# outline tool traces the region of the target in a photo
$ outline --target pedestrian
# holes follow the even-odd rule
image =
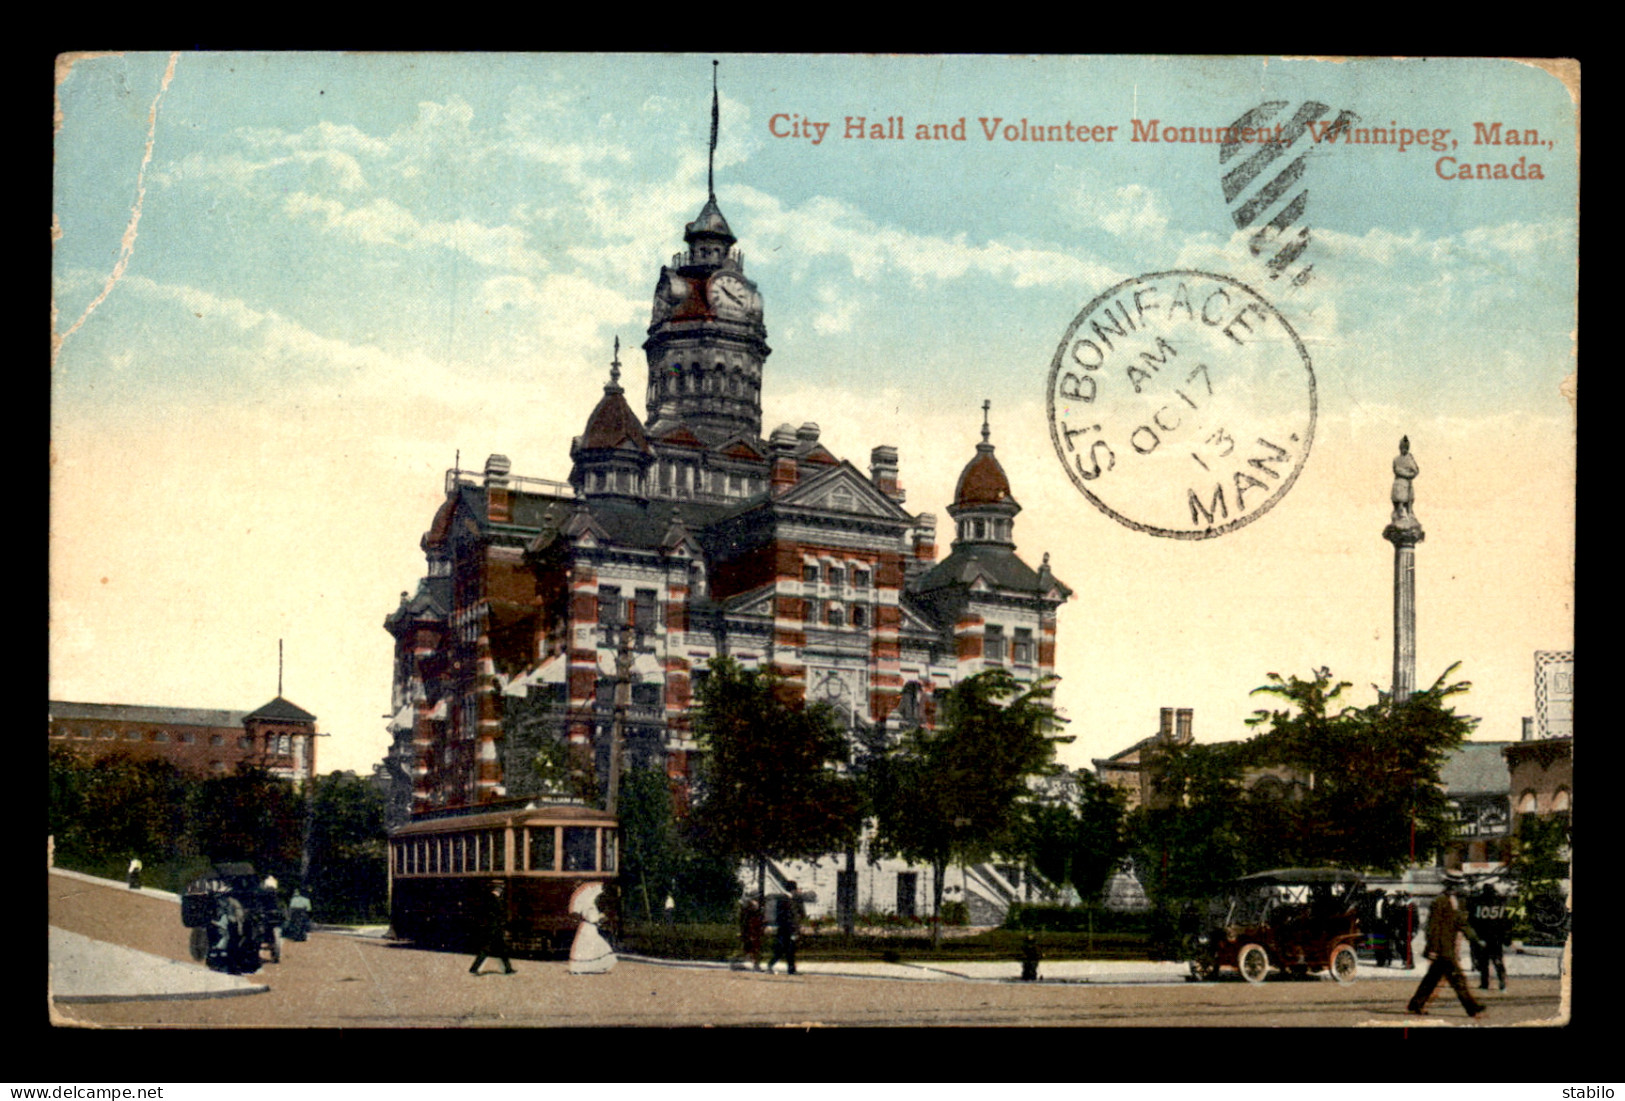
[[[287,939],[298,941],[306,941],[310,927],[311,901],[300,886],[296,888],[288,906],[289,915],[286,930]]]
[[[1481,943],[1476,954],[1477,969],[1480,979],[1480,989],[1488,991],[1491,968],[1496,972],[1500,992],[1506,991],[1506,970],[1504,960],[1504,952],[1508,931],[1508,909],[1493,885],[1486,883],[1474,900],[1469,912],[1471,926],[1478,935]]]
[[[1362,928],[1369,922],[1370,935],[1367,939],[1373,950],[1376,966],[1387,967],[1393,958],[1393,947],[1386,910],[1388,903],[1386,892],[1379,887],[1370,892],[1362,919]]]
[[[501,959],[505,975],[514,973],[507,944],[507,928],[508,922],[507,905],[504,884],[498,882],[493,884],[483,904],[480,928],[480,949],[469,970],[471,974],[479,975],[481,967],[487,958]]]
[[[773,968],[780,958],[786,959],[788,975],[797,974],[795,955],[801,920],[803,915],[802,904],[795,881],[787,881],[785,885],[786,894],[777,899],[775,909],[775,931],[774,944],[767,972],[772,973]]]
[[[741,908],[740,929],[744,958],[750,961],[753,970],[761,971],[760,955],[761,957],[765,928],[765,917],[758,899],[752,898],[747,900]]]
[[[576,889],[569,904],[570,912],[580,918],[570,952],[568,971],[572,974],[593,974],[609,972],[617,960],[612,947],[602,933],[600,926],[603,916],[598,904],[600,895],[604,888],[603,883],[585,883]]]
[[[675,925],[675,916],[676,904],[672,895],[668,894],[665,899],[663,913],[665,925],[668,930],[673,929]]]
[[[1385,907],[1389,919],[1388,934],[1396,948],[1395,956],[1402,959],[1405,970],[1414,969],[1414,952],[1413,943],[1417,927],[1415,900],[1407,892],[1398,890],[1393,897],[1392,902]]]
[[[1426,1015],[1428,1002],[1441,979],[1449,983],[1470,1018],[1478,1018],[1484,1014],[1486,1008],[1473,997],[1458,963],[1458,938],[1463,935],[1475,942],[1479,939],[1460,908],[1461,884],[1453,882],[1432,902],[1428,915],[1424,955],[1431,963],[1407,1006],[1407,1011],[1414,1015]]]
[[[129,889],[139,891],[142,887],[142,861],[137,857],[132,857],[127,870],[127,880]]]

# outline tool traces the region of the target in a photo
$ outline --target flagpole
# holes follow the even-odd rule
[[[717,145],[719,121],[719,107],[717,87],[717,68],[719,64],[718,60],[713,59],[713,106],[708,161],[708,197],[714,202],[714,155]]]

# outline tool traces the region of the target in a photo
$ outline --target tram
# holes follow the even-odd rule
[[[553,804],[463,814],[415,821],[391,831],[390,900],[394,936],[422,944],[461,950],[472,949],[493,883],[505,883],[510,947],[517,951],[555,952],[567,950],[578,921],[568,910],[572,894],[584,883],[612,884],[618,869],[618,831],[616,818],[607,812],[579,805]]]

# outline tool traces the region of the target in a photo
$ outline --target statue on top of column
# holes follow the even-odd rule
[[[1421,526],[1412,510],[1414,499],[1413,480],[1419,475],[1419,465],[1411,453],[1408,437],[1402,437],[1399,447],[1400,452],[1393,462],[1394,478],[1391,495],[1393,510],[1391,522],[1385,536],[1392,538],[1389,532],[1420,538]]]
[[[1397,523],[1412,515],[1411,506],[1415,497],[1412,482],[1419,474],[1419,465],[1410,452],[1408,437],[1402,437],[1399,445],[1400,453],[1393,462],[1393,470],[1395,477],[1392,490],[1392,501],[1394,506],[1393,521]]]

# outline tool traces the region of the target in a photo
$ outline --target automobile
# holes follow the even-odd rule
[[[1338,983],[1353,982],[1358,968],[1356,952],[1363,938],[1358,915],[1365,884],[1357,873],[1337,868],[1282,868],[1238,878],[1187,918],[1182,953],[1189,963],[1191,981],[1209,981],[1232,969],[1249,983],[1260,983],[1274,973],[1299,978],[1325,971]]]
[[[261,965],[261,949],[269,950],[271,963],[280,962],[283,916],[279,899],[246,862],[216,862],[210,873],[189,883],[180,897],[182,924],[191,930],[189,947],[193,958],[207,963],[211,968],[236,973],[254,973]]]

